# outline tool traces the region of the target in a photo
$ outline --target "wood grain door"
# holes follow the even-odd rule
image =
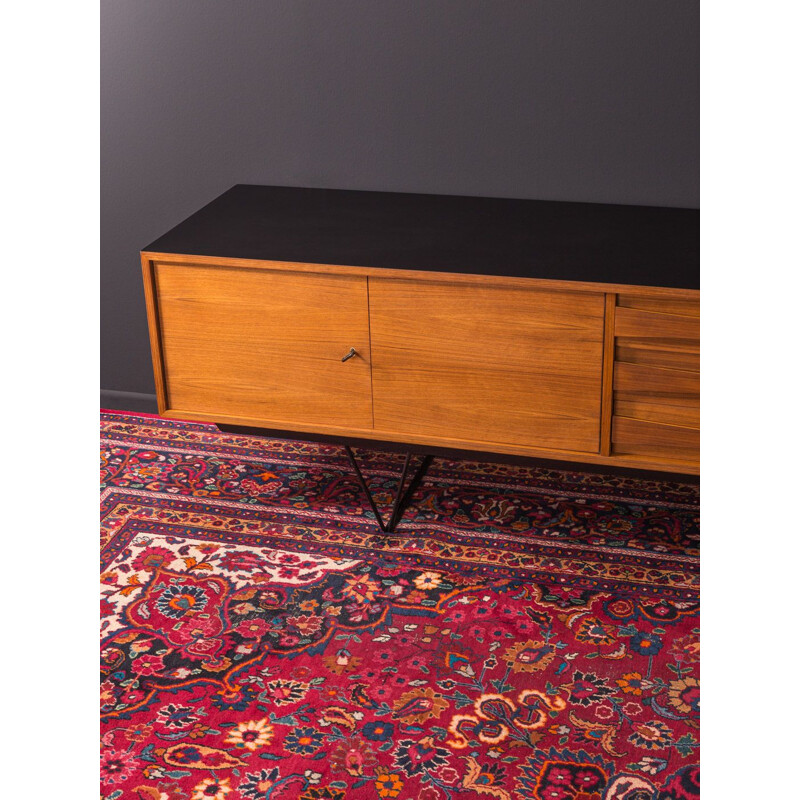
[[[374,416],[376,430],[403,431],[455,441],[513,444],[592,453],[599,452],[599,439],[604,312],[604,294],[503,288],[491,285],[479,286],[369,278]]]
[[[372,428],[367,281],[361,277],[156,263],[154,277],[167,407],[176,415],[183,411],[206,414],[211,421],[219,417],[279,423],[278,427],[325,425]],[[342,362],[351,347],[358,355]]]

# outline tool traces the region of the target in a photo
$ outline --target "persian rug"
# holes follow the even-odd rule
[[[341,447],[225,434],[212,426],[111,412],[102,414],[101,663],[101,793],[104,800],[322,800],[373,798],[540,800],[685,800],[699,796],[699,490],[692,484],[436,458],[397,531],[380,534]],[[388,505],[400,472],[401,456],[364,451],[360,454],[371,488]]]

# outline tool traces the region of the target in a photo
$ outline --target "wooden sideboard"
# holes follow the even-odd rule
[[[323,435],[697,474],[699,467],[699,211],[538,201],[237,185],[141,251],[159,412],[167,417]]]

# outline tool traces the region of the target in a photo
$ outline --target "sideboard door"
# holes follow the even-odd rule
[[[597,454],[599,447],[604,314],[604,294],[445,283],[370,278],[369,288],[373,370],[374,417],[376,430],[398,431],[462,442],[500,443]]]
[[[175,417],[183,411],[203,415],[210,421],[240,420],[244,424],[257,422],[302,430],[304,425],[372,428],[372,422],[367,281],[366,277],[285,272],[257,269],[154,263],[153,280],[165,385],[163,404]],[[353,349],[356,353],[345,361],[341,360]]]

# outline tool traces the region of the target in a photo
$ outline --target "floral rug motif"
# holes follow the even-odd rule
[[[230,435],[210,426],[107,411],[102,415],[101,793],[104,800],[240,800],[344,798],[551,800],[684,800],[699,797],[699,497],[695,485],[437,458],[395,534],[379,533],[341,447]],[[372,489],[387,504],[398,478],[401,456],[360,452]]]

